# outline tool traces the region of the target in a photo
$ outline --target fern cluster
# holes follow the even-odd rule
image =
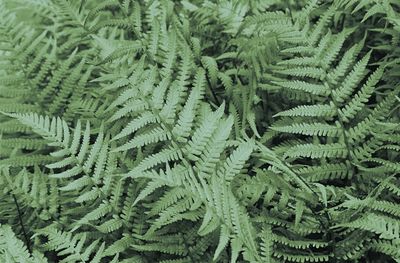
[[[0,0],[0,262],[142,262],[180,263],[189,262],[400,262],[400,122],[399,118],[400,88],[400,3],[394,0],[371,1],[335,0],[330,1],[234,0],[206,1],[188,0]]]

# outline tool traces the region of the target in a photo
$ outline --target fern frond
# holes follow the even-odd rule
[[[306,144],[294,146],[289,149],[285,154],[286,157],[309,157],[313,159],[318,158],[346,158],[348,153],[347,149],[344,144],[336,143],[321,145],[310,144]]]
[[[274,115],[274,117],[284,117],[282,116],[293,117],[297,116],[306,117],[332,117],[336,114],[335,111],[336,107],[332,104],[322,104],[320,105],[304,105],[298,106],[288,110],[282,111]]]
[[[325,95],[329,94],[329,88],[323,85],[315,84],[303,81],[299,81],[295,80],[297,81],[276,82],[272,82],[275,84],[281,87],[296,90],[308,92],[315,95]],[[287,74],[289,73],[287,72],[299,72],[294,76],[298,76],[302,77],[304,73],[299,73],[301,72],[296,70],[298,69],[287,69],[289,70],[280,71],[280,73]],[[310,75],[306,75],[310,77],[312,76]]]
[[[91,262],[100,262],[105,245],[104,243],[99,245],[100,240],[95,240],[89,244],[87,244],[88,237],[86,233],[78,234],[74,235],[70,233],[61,231],[57,229],[53,226],[47,228],[39,230],[37,234],[47,237],[48,241],[45,245],[46,249],[50,251],[56,251],[59,256],[68,255],[60,262],[84,262],[89,261],[89,258],[93,257]]]
[[[271,127],[273,130],[281,132],[297,134],[309,135],[310,136],[316,135],[321,136],[336,137],[340,135],[341,131],[340,127],[335,126],[327,124],[314,122],[316,123],[299,123],[288,126],[281,126]]]
[[[399,222],[388,217],[380,216],[371,213],[354,221],[349,223],[336,226],[337,227],[347,227],[355,229],[360,229],[372,232],[373,233],[378,234],[381,239],[395,240],[397,243],[400,237],[399,230]]]
[[[23,242],[16,237],[11,227],[7,225],[0,225],[0,259],[5,262],[17,262],[36,263],[40,263],[40,262],[44,263],[48,262],[44,255],[38,251],[33,251],[31,255]]]

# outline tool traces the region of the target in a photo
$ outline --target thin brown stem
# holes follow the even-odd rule
[[[29,252],[31,253],[32,252],[31,249],[29,239],[24,226],[22,218],[22,214],[16,197],[13,193],[12,195],[13,199],[17,209],[19,221],[25,241],[25,243]]]

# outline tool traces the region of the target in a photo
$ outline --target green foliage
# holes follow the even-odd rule
[[[260,262],[400,262],[400,137],[399,130],[400,74],[400,6],[398,1],[342,0],[325,1],[241,0],[202,1],[142,0],[0,0],[0,262],[144,262]]]

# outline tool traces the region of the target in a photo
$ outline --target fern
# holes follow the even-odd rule
[[[126,0],[69,0],[0,0],[0,185],[0,262],[163,262],[400,262],[399,153],[399,58],[400,6],[396,1],[310,0],[295,1],[227,0],[216,1]]]
[[[0,228],[0,236],[2,240],[0,244],[2,249],[0,251],[0,258],[5,262],[48,262],[46,258],[38,251],[34,251],[31,255],[28,251],[23,242],[16,237],[10,226],[6,225],[2,225]]]

